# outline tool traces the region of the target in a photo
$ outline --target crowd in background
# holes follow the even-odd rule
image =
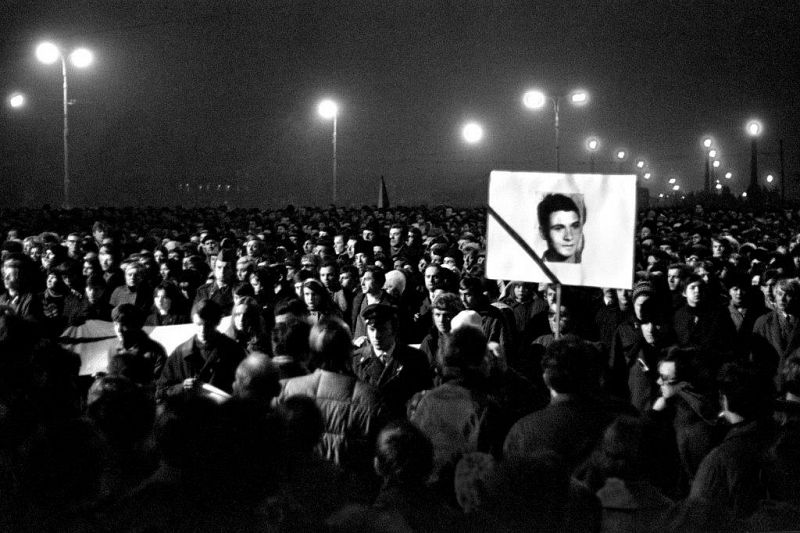
[[[486,210],[414,207],[384,209],[296,208],[268,211],[200,208],[138,209],[8,210],[1,214],[3,291],[0,295],[0,529],[43,531],[521,531],[775,531],[800,525],[800,228],[797,211],[706,210],[698,206],[641,211],[636,228],[636,273],[632,289],[573,287],[485,278]],[[105,372],[85,377],[67,332],[95,320],[111,322],[116,336]],[[151,327],[192,324],[192,337],[169,353],[146,333]],[[230,336],[217,330],[226,315],[233,321]]]

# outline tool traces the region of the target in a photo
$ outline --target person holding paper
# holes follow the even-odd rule
[[[217,330],[223,311],[220,305],[210,299],[202,299],[194,305],[191,314],[191,318],[196,330],[192,338],[177,347],[169,357],[157,383],[156,401],[164,401],[169,397],[184,394],[199,394],[205,382],[228,393],[232,391],[236,368],[245,356],[244,350],[232,339]]]
[[[582,252],[584,247],[583,228],[585,221],[585,215],[572,198],[563,194],[554,193],[546,195],[537,207],[537,216],[541,235],[547,243],[548,247],[543,256],[544,261],[570,263],[580,263]]]

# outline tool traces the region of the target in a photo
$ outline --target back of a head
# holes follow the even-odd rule
[[[557,393],[568,394],[578,394],[595,391],[599,387],[601,369],[600,364],[600,358],[596,348],[587,342],[575,337],[569,337],[555,341],[547,347],[545,354],[542,360],[542,367],[545,384]]]
[[[279,394],[281,389],[278,368],[271,360],[269,356],[260,352],[253,352],[241,361],[235,373],[235,380],[233,386],[233,396],[244,399],[259,400],[267,403]]]
[[[477,328],[465,325],[452,332],[444,357],[445,366],[463,369],[476,369],[480,367],[486,356],[487,339],[481,330]]]
[[[148,435],[153,423],[155,413],[152,401],[134,382],[120,375],[107,375],[96,380],[89,389],[87,401],[87,415],[112,445],[131,446]]]
[[[283,400],[279,405],[277,411],[279,415],[283,419],[288,450],[298,452],[302,454],[310,454],[321,439],[325,427],[322,414],[314,399],[303,395],[293,395]]]
[[[570,494],[570,483],[568,470],[556,453],[547,451],[543,451],[523,458],[516,458],[501,462],[494,470],[487,481],[486,509],[497,513],[497,518],[512,530],[543,531],[552,532],[563,531]]]
[[[736,363],[726,363],[719,371],[717,382],[719,393],[724,396],[727,401],[727,411],[737,414],[746,420],[758,419],[766,416],[771,412],[772,402],[772,392],[773,383],[771,377],[763,369],[750,364]]]
[[[307,320],[291,315],[284,320],[275,324],[271,333],[271,339],[274,356],[288,356],[299,362],[305,362],[308,357],[309,347],[309,338],[311,327]]]
[[[406,421],[389,423],[379,434],[376,445],[375,466],[376,471],[382,478],[422,486],[433,468],[433,447],[428,437],[414,425]]]
[[[313,326],[309,336],[309,349],[310,355],[309,368],[314,370],[318,368],[334,372],[349,373],[350,362],[352,353],[352,337],[348,326],[339,318],[327,317]]]

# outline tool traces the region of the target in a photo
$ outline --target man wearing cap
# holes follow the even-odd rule
[[[405,404],[415,392],[428,389],[432,386],[431,374],[427,356],[421,351],[399,342],[398,337],[399,321],[397,309],[389,305],[379,303],[370,305],[361,313],[365,323],[368,341],[355,352],[353,360],[353,369],[358,378],[378,388],[381,392],[392,415],[402,417],[405,413]]]

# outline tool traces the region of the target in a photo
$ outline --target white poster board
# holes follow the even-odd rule
[[[108,352],[117,342],[112,322],[90,320],[81,325],[69,327],[63,332],[61,339],[62,345],[80,355],[82,362],[79,375],[92,375],[98,372],[106,372],[108,360]],[[145,326],[144,330],[152,339],[161,344],[169,356],[180,344],[192,338],[196,331],[196,325],[186,324],[166,326]],[[217,330],[233,338],[233,326],[231,316],[225,316],[221,321]]]
[[[620,288],[632,288],[634,271],[634,237],[636,217],[636,175],[611,175],[492,171],[489,183],[489,213],[487,225],[487,245],[486,274],[488,278],[537,282],[551,282],[550,278],[512,234],[514,233],[542,259],[545,267],[564,285]],[[541,231],[540,219],[548,226]]]

